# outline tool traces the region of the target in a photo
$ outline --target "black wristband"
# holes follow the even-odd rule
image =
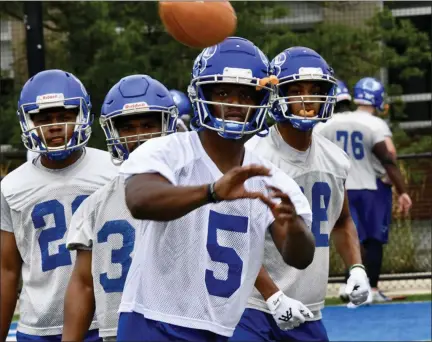
[[[214,190],[214,187],[215,183],[212,183],[208,185],[207,192],[207,198],[209,203],[216,203],[220,202],[220,201],[216,194]]]

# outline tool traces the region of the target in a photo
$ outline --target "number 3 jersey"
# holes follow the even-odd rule
[[[118,311],[126,278],[132,259],[132,255],[136,236],[143,235],[145,231],[144,226],[136,233],[135,228],[138,224],[131,215],[125,203],[125,193],[123,177],[119,176],[93,194],[84,202],[73,216],[68,232],[67,245],[68,249],[77,249],[92,250],[92,270],[97,319],[99,330],[99,336],[104,338],[117,336]]]
[[[243,199],[204,205],[176,220],[165,222],[139,221],[147,226],[145,233],[137,242],[131,267],[127,277],[120,308],[121,312],[137,312],[149,319],[189,328],[205,330],[224,336],[231,336],[245,308],[261,265],[265,232],[274,220],[269,208],[259,200]],[[207,154],[202,146],[197,132],[185,132],[150,140],[136,149],[122,166],[120,171],[127,176],[144,173],[159,173],[175,186],[194,186],[212,183],[224,176]],[[243,164],[263,164],[271,169],[272,177],[255,177],[244,182],[247,190],[266,192],[266,184],[272,184],[281,188],[289,195],[299,214],[309,226],[311,221],[311,212],[307,200],[295,182],[267,161],[246,151]]]
[[[377,190],[375,171],[377,160],[372,151],[375,144],[384,141],[387,136],[391,136],[389,129],[383,120],[369,113],[362,111],[357,111],[334,115],[327,123],[316,126],[315,130],[337,145],[349,155],[352,165],[346,184],[347,190]]]
[[[6,176],[1,183],[1,229],[14,234],[19,252],[23,261],[22,268],[23,285],[19,301],[20,317],[17,330],[25,334],[42,336],[62,334],[64,297],[76,254],[66,249],[66,232],[72,215],[86,197],[111,180],[118,172],[118,168],[113,165],[108,152],[90,148],[86,148],[82,156],[72,165],[66,168],[57,170],[48,169],[42,166],[39,157],[32,161],[27,162]]]
[[[344,199],[344,185],[350,165],[347,155],[333,143],[318,134],[313,133],[312,143],[309,149],[303,152],[295,150],[282,139],[275,126],[272,126],[267,137],[263,138],[256,136],[246,143],[246,147],[255,153],[266,158],[285,172],[297,182],[307,198],[312,209],[312,230],[315,237],[316,248],[313,262],[304,270],[299,270],[286,265],[274,245],[270,233],[266,234],[264,258],[263,265],[266,269],[277,286],[288,296],[304,303],[314,314],[316,320],[321,318],[320,310],[323,306],[327,288],[329,269],[329,239],[331,231],[341,212]],[[255,288],[249,302],[248,307],[264,311],[269,313],[267,306],[259,292]]]

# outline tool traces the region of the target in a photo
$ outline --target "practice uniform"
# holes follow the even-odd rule
[[[259,200],[243,199],[233,201],[207,204],[176,220],[165,222],[150,221],[143,237],[138,242],[123,294],[118,334],[119,340],[163,340],[182,339],[192,341],[212,340],[224,341],[231,336],[245,308],[262,263],[265,233],[274,220],[271,210]],[[159,173],[175,186],[195,186],[209,184],[224,176],[204,150],[197,132],[193,131],[150,140],[138,148],[122,166],[121,171],[126,177],[144,173]],[[289,195],[297,211],[310,227],[311,213],[307,200],[296,183],[272,164],[246,150],[243,165],[261,164],[271,168],[271,177],[255,177],[247,180],[244,185],[248,190],[268,192],[266,185],[278,186]]]
[[[127,274],[131,265],[135,241],[140,236],[144,235],[145,227],[136,232],[135,228],[139,223],[131,215],[126,205],[125,198],[124,178],[120,175],[94,193],[84,202],[73,216],[68,232],[67,245],[68,249],[75,249],[92,250],[92,270],[96,312],[100,336],[106,340],[112,340],[117,336],[118,311]]]
[[[20,296],[20,317],[17,330],[17,339],[46,339],[50,337],[60,340],[63,327],[63,317],[64,297],[75,258],[75,253],[66,249],[66,231],[72,215],[78,208],[85,198],[110,181],[118,172],[112,163],[108,152],[86,147],[80,159],[68,167],[57,170],[44,168],[39,157],[22,165],[4,178],[1,184],[1,229],[14,234],[19,252],[23,261],[22,268],[23,287]],[[94,321],[90,330],[97,328]],[[96,331],[92,338],[98,338]]]
[[[293,148],[284,141],[275,126],[271,126],[268,137],[262,138],[255,136],[245,145],[248,149],[261,156],[266,158],[295,180],[299,185],[307,198],[312,209],[312,231],[315,237],[316,247],[313,263],[304,270],[299,270],[286,265],[274,245],[270,233],[266,233],[264,258],[263,265],[279,289],[287,296],[303,303],[313,312],[314,318],[292,330],[284,331],[279,328],[270,312],[266,303],[258,290],[254,289],[248,303],[248,307],[235,331],[232,341],[253,341],[286,340],[323,341],[328,340],[326,331],[321,322],[321,311],[323,307],[327,289],[329,269],[329,257],[330,253],[329,238],[332,230],[341,213],[345,194],[344,185],[350,165],[348,156],[339,148],[321,135],[313,133],[311,146],[305,151],[299,151]]]
[[[374,165],[377,161],[375,156],[372,151],[375,144],[383,142],[389,133],[388,126],[379,118],[367,112],[358,110],[350,113],[336,115],[324,125],[320,129],[319,133],[323,135],[344,150],[350,157],[352,165],[346,183],[348,194],[351,214],[357,228],[360,241],[362,241],[373,236],[382,234],[383,222],[383,214],[382,210],[376,210],[377,202],[376,198],[377,192],[377,179]]]

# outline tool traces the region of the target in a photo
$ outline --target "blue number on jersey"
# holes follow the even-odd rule
[[[361,132],[357,131],[353,131],[350,138],[351,142],[352,155],[353,155],[355,159],[360,160],[364,158],[364,157],[363,134]],[[336,140],[340,142],[341,140],[342,142],[344,151],[348,154],[350,155],[349,151],[348,150],[348,144],[349,136],[347,131],[337,131],[336,134]]]
[[[58,246],[58,253],[50,255],[49,250],[49,243],[63,239],[67,230],[64,206],[57,200],[51,200],[37,204],[33,209],[31,215],[34,226],[37,229],[43,229],[39,236],[38,240],[41,252],[42,268],[43,273],[61,266],[71,265],[72,263],[71,256],[64,243]],[[88,195],[80,195],[72,203],[72,214],[87,196]],[[54,227],[44,229],[46,225],[45,218],[48,215],[53,215],[54,219]]]
[[[81,196],[77,196],[72,203],[72,214],[74,214],[78,208],[82,203],[88,196],[89,195],[79,195]]]
[[[312,231],[315,237],[316,243],[316,247],[329,247],[329,238],[328,234],[321,234],[320,229],[321,222],[328,222],[328,216],[327,212],[329,204],[331,193],[331,189],[328,183],[322,182],[316,182],[312,188],[312,227]],[[324,207],[321,206],[322,199],[323,201]]]
[[[320,223],[328,221],[328,217],[327,212],[331,193],[331,189],[328,183],[322,182],[315,182],[312,188],[312,232],[314,235],[316,243],[316,247],[329,247],[329,241],[328,234],[322,234],[320,230]],[[321,207],[321,199],[323,197],[324,207]],[[304,193],[304,188],[300,186],[301,191]]]
[[[135,229],[127,220],[113,220],[105,223],[97,235],[97,239],[98,243],[104,243],[108,241],[108,237],[113,234],[121,234],[124,243],[120,249],[111,250],[111,262],[114,264],[121,264],[121,276],[117,278],[108,278],[107,272],[100,274],[100,282],[106,293],[118,292],[122,292],[124,287],[127,275],[132,261],[131,254],[134,248],[135,236]]]
[[[228,267],[228,276],[226,280],[216,279],[213,271],[206,269],[205,281],[208,292],[214,296],[228,298],[240,287],[243,264],[242,260],[233,248],[229,248],[224,246],[220,246],[217,242],[217,229],[240,233],[246,233],[248,228],[248,218],[246,217],[229,215],[223,214],[210,210],[207,243],[206,247],[212,261],[216,262],[225,263]]]

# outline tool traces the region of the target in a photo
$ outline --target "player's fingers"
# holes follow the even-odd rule
[[[267,186],[268,189],[272,191],[271,196],[273,198],[277,198],[281,199],[284,202],[288,204],[292,204],[290,197],[279,189],[273,186]]]
[[[303,304],[300,310],[299,310],[302,315],[307,318],[314,318],[314,317],[313,313],[305,306]]]
[[[272,202],[270,198],[266,197],[263,193],[259,192],[253,192],[245,191],[241,196],[240,198],[259,199],[262,201],[271,208],[273,208],[275,204],[276,203]]]
[[[296,323],[298,323],[298,325],[299,325],[305,322],[305,316],[304,318],[303,314],[300,313],[300,310],[296,316]]]
[[[273,211],[278,204],[272,201],[271,198],[264,196],[266,195],[260,194],[262,195],[256,198],[258,198]]]
[[[349,282],[348,282],[345,288],[345,293],[346,295],[350,295],[353,291],[354,287],[355,284],[353,284]]]
[[[258,176],[271,176],[270,169],[265,167],[261,165],[253,164],[250,165],[246,166],[236,169],[235,173],[236,177],[243,179],[247,179]]]

